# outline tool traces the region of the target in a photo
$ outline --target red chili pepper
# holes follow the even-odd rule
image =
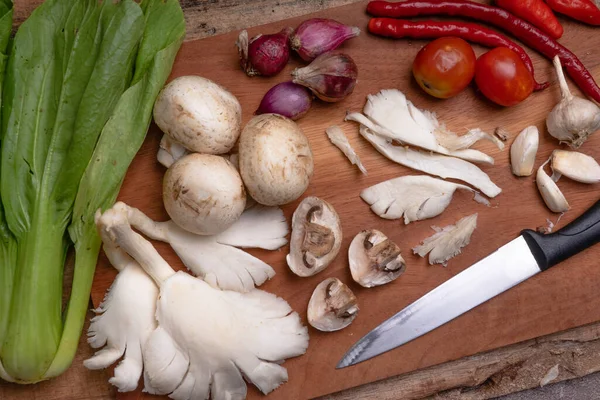
[[[523,20],[500,8],[464,0],[428,1],[410,0],[394,3],[377,0],[369,3],[366,10],[374,16],[399,18],[435,15],[456,16],[471,18],[497,26],[513,34],[528,46],[538,51],[546,57],[551,60],[558,55],[568,74],[586,95],[600,103],[600,89],[590,73],[581,62],[576,55],[537,28]]]
[[[430,39],[447,36],[453,36],[488,47],[507,47],[517,53],[533,76],[534,74],[534,69],[532,61],[524,49],[504,36],[492,30],[474,23],[470,23],[443,21],[419,21],[415,22],[411,21],[389,18],[372,18],[368,26],[369,32],[379,36],[389,37],[398,39],[408,37],[416,39]],[[535,82],[534,91],[543,90],[549,86],[548,81],[542,84]]]
[[[550,7],[541,0],[496,0],[495,2],[497,6],[502,8],[529,22],[543,31],[549,34],[552,38],[557,39],[563,35],[563,28]]]
[[[590,0],[547,0],[548,6],[555,11],[568,16],[576,20],[592,25],[600,25],[600,10],[594,2]]]

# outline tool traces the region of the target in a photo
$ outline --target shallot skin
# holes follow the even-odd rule
[[[312,18],[301,23],[297,28],[295,32],[290,38],[291,46],[304,61],[311,61],[320,55],[338,48],[342,43],[351,38],[358,36],[361,32],[358,27],[349,26],[332,19],[318,18]]]
[[[358,70],[356,63],[349,55],[341,53],[325,53],[315,59],[312,63],[305,67],[296,69],[292,72],[293,82],[308,87],[317,97],[326,102],[337,102],[342,100],[347,96],[352,93],[357,82]]]
[[[271,113],[280,114],[293,120],[297,120],[306,114],[312,105],[312,94],[307,88],[301,85],[288,81],[276,85],[269,90],[265,95],[255,113],[257,115]]]
[[[248,35],[246,30],[240,32],[237,43],[241,66],[248,76],[254,76],[258,75],[267,76],[273,76],[279,73],[287,65],[290,55],[289,38],[293,31],[289,26],[276,34],[259,35],[248,41]]]

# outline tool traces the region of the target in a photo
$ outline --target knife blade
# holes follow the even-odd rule
[[[544,235],[532,230],[525,230],[516,238],[423,296],[378,326],[354,344],[342,358],[336,368],[340,369],[362,362],[407,343],[435,329],[539,273],[544,271],[600,241],[600,200],[578,218],[558,231]]]

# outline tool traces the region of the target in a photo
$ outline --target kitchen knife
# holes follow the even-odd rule
[[[393,349],[427,333],[459,316],[540,272],[544,271],[600,241],[600,200],[571,223],[554,233],[544,235],[531,230],[523,230],[520,236],[426,294],[377,327],[362,338],[348,351],[337,365],[338,369],[359,363]]]

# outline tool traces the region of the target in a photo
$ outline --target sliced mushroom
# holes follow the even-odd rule
[[[406,269],[406,264],[400,253],[400,248],[383,233],[374,229],[361,231],[352,241],[349,248],[349,263],[352,276],[355,281],[364,287],[368,288],[385,284],[394,280],[400,276]]]
[[[359,309],[357,303],[357,299],[349,287],[336,278],[328,278],[319,284],[315,289],[311,297],[309,302],[307,315],[309,324],[319,330],[328,332],[340,330],[348,326],[357,316]]]
[[[299,276],[306,277],[314,275],[326,268],[339,252],[342,239],[341,223],[338,215],[330,204],[316,197],[307,197],[300,204],[292,216],[292,233],[290,243],[290,253],[286,258],[288,265],[293,272]]]

